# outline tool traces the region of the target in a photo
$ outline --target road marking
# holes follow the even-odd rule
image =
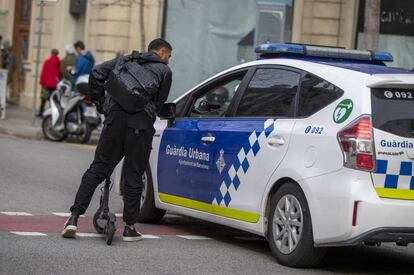
[[[152,235],[144,234],[141,236],[145,239],[160,239],[160,237],[155,235]]]
[[[76,233],[76,236],[81,237],[100,237],[104,236],[104,235],[96,233]]]
[[[64,217],[68,217],[72,214],[70,213],[66,213],[56,212],[52,212],[53,215]]]
[[[32,214],[25,212],[0,212],[0,213],[11,216],[33,216]]]
[[[123,217],[123,214],[121,213],[115,213],[115,216],[118,217]]]
[[[47,236],[46,234],[38,232],[17,232],[14,231],[10,232],[10,233],[22,236]]]
[[[183,238],[189,240],[211,240],[211,238],[203,236],[191,235],[175,235],[178,237]]]
[[[72,214],[70,213],[56,212],[52,212],[52,214],[57,216],[64,217],[68,217]],[[81,215],[80,217],[85,217],[85,215]]]

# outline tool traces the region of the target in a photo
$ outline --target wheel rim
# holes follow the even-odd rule
[[[146,197],[147,183],[147,176],[145,171],[144,174],[142,176],[143,187],[140,200],[141,201],[140,206],[140,208],[142,208]]]
[[[277,248],[281,253],[285,254],[289,254],[294,251],[298,244],[302,233],[303,223],[303,212],[300,204],[296,197],[290,194],[284,196],[278,201],[273,217],[273,240]]]

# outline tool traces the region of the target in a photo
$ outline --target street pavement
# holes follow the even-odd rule
[[[77,238],[73,240],[63,239],[60,234],[71,204],[83,173],[93,158],[94,146],[23,139],[0,134],[0,274],[251,274],[340,274],[344,273],[361,274],[414,274],[414,246],[400,247],[390,244],[379,247],[347,247],[330,249],[323,263],[314,269],[292,269],[277,264],[272,257],[266,241],[262,238],[245,232],[183,216],[169,212],[159,224],[140,224],[136,227],[144,234],[144,241],[133,243],[122,242],[122,198],[115,192],[111,192],[110,209],[117,214],[118,230],[112,245],[107,247],[102,236],[95,233],[92,224],[92,216],[98,207],[99,191],[97,191],[87,212],[79,221],[79,233]]]

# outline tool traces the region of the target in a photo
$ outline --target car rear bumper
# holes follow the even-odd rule
[[[414,242],[414,200],[388,199],[380,198],[373,185],[369,173],[356,171],[348,169],[341,169],[340,171],[318,178],[314,178],[300,182],[308,201],[312,220],[315,246],[334,246],[355,245],[363,243],[394,242],[401,245]],[[356,204],[356,211],[353,210]]]
[[[339,246],[349,246],[363,244],[375,244],[379,243],[386,242],[396,243],[397,245],[406,246],[410,243],[414,243],[414,227],[410,228],[403,228],[386,227],[380,228],[373,229],[360,235],[350,239],[342,241],[337,242],[327,243],[316,245],[320,247]]]

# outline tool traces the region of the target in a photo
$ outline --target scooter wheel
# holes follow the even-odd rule
[[[111,245],[115,231],[115,223],[110,221],[108,221],[106,228],[106,243],[107,245]]]
[[[107,221],[103,219],[100,218],[100,211],[99,211],[95,213],[93,217],[93,224],[95,229],[98,234],[104,234],[105,232],[105,224]]]

